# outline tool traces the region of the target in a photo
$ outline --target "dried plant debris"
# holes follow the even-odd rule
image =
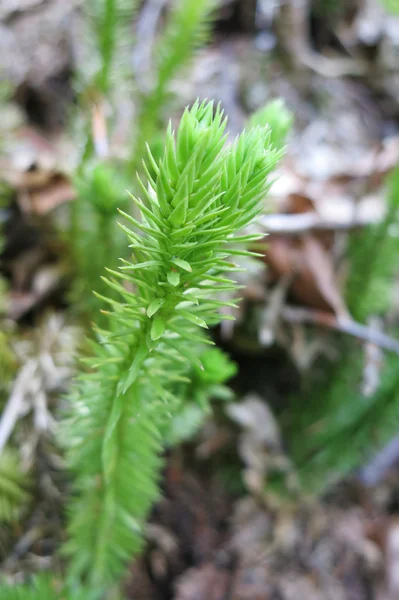
[[[248,395],[242,402],[228,405],[226,411],[230,418],[236,422],[242,430],[238,440],[238,453],[245,466],[243,476],[244,481],[248,489],[258,498],[263,496],[268,483],[268,476],[277,472],[283,474],[287,480],[288,485],[295,489],[294,472],[291,464],[283,449],[281,434],[278,424],[269,406],[261,398],[254,395]],[[292,481],[289,483],[290,477]]]
[[[14,431],[15,427],[19,420],[29,414],[33,416],[32,428],[29,437],[19,441],[25,449],[26,456],[32,455],[32,451],[41,435],[53,433],[55,422],[52,411],[54,407],[53,400],[60,392],[64,391],[74,371],[75,354],[80,337],[77,327],[65,325],[65,317],[59,314],[50,314],[37,329],[33,338],[22,340],[15,344],[15,352],[20,365],[7,401],[0,418],[0,450],[4,448]]]
[[[181,479],[175,469],[172,482],[174,488],[168,488],[167,497],[153,516],[156,525],[153,530],[146,562],[133,572],[135,577],[156,600],[166,592],[175,600],[223,600],[227,597],[239,600],[271,600],[277,598],[284,600],[330,599],[335,600],[378,598],[394,599],[394,547],[397,524],[395,520],[378,516],[387,506],[382,507],[380,498],[382,490],[375,490],[366,503],[362,499],[363,491],[353,488],[345,491],[356,500],[345,501],[337,495],[331,503],[281,501],[273,505],[262,504],[251,497],[243,497],[233,503],[232,513],[228,521],[215,519],[217,506],[223,507],[223,493],[219,486],[186,475]],[[136,590],[134,597],[140,597],[140,592],[133,580],[128,589]]]

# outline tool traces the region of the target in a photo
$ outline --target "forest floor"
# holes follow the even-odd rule
[[[346,309],[342,294],[342,271],[339,260],[348,231],[378,221],[384,210],[384,178],[399,160],[399,19],[378,11],[374,2],[354,2],[330,18],[315,13],[310,21],[308,3],[297,13],[280,10],[276,1],[273,27],[266,3],[259,2],[256,25],[252,3],[225,1],[211,44],[199,52],[189,75],[176,82],[179,100],[175,115],[198,95],[221,101],[229,117],[229,133],[232,137],[244,127],[246,116],[271,98],[282,97],[295,115],[295,125],[261,226],[270,234],[264,264],[249,274],[237,326],[220,329],[214,336],[239,365],[239,374],[232,383],[238,400],[228,407],[220,406],[192,442],[169,452],[163,480],[164,499],[155,507],[147,531],[147,548],[143,557],[132,566],[126,585],[127,597],[137,600],[393,600],[399,597],[399,473],[397,444],[388,448],[383,456],[331,488],[321,500],[295,493],[282,499],[267,487],[267,474],[277,468],[295,480],[274,415],[296,389],[303,371],[311,368],[319,355],[330,353],[329,330],[339,331]],[[7,2],[0,4],[0,66],[8,70],[13,92],[2,101],[0,178],[12,191],[12,204],[0,208],[0,219],[7,223],[1,267],[10,287],[3,321],[5,331],[18,332],[15,350],[18,365],[11,393],[28,422],[18,437],[27,463],[34,458],[38,482],[34,500],[22,523],[0,530],[0,554],[3,573],[16,575],[56,564],[55,551],[64,534],[62,506],[67,487],[53,431],[60,396],[67,388],[74,368],[72,356],[79,339],[79,327],[68,314],[69,275],[64,245],[53,232],[75,194],[67,172],[73,153],[66,123],[74,99],[72,83],[76,40],[69,25],[75,3],[61,0]],[[370,372],[380,350],[371,332],[343,331],[371,349]]]

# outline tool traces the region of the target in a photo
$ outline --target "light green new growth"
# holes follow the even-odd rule
[[[384,5],[387,10],[394,14],[399,14],[399,0],[381,0],[382,4]]]
[[[269,102],[252,114],[249,120],[249,127],[269,126],[271,131],[271,143],[276,148],[281,148],[285,145],[287,137],[293,125],[294,119],[293,113],[288,109],[284,101],[284,100],[278,98]]]
[[[67,549],[70,559],[69,580],[71,584],[82,581],[99,596],[122,576],[129,560],[142,547],[143,525],[153,503],[159,495],[158,480],[162,463],[161,452],[173,415],[179,412],[182,399],[175,393],[178,382],[190,383],[187,377],[191,368],[200,368],[197,346],[212,343],[197,331],[218,323],[225,316],[219,309],[232,303],[218,298],[219,292],[233,292],[238,286],[227,276],[238,269],[228,256],[249,253],[236,247],[258,238],[257,234],[236,236],[236,232],[250,223],[262,209],[268,186],[267,179],[281,154],[270,147],[270,130],[258,127],[244,133],[230,146],[226,146],[224,136],[225,120],[221,111],[210,103],[197,104],[185,111],[176,135],[169,126],[163,155],[159,163],[148,155],[147,182],[140,183],[143,198],[132,198],[141,213],[141,221],[125,214],[122,226],[133,253],[130,261],[123,260],[118,270],[109,270],[105,279],[112,292],[117,291],[119,300],[103,298],[109,305],[110,332],[98,331],[99,343],[93,345],[94,357],[86,362],[90,370],[81,374],[71,396],[71,416],[66,433],[69,446],[69,463],[76,476],[76,498],[70,508],[69,543]]]

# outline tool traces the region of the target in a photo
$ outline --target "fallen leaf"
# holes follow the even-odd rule
[[[266,252],[265,260],[271,270],[273,276],[279,279],[284,276],[291,275],[292,279],[290,291],[297,300],[307,306],[326,311],[334,312],[337,316],[347,316],[348,312],[340,292],[335,273],[331,255],[316,235],[308,234],[299,238],[291,236],[270,236],[268,248]]]
[[[53,174],[49,179],[41,188],[32,190],[23,195],[28,198],[28,212],[38,215],[44,215],[51,211],[60,205],[65,203],[75,198],[75,192],[71,184],[67,178],[58,174]],[[23,202],[26,208],[26,201]]]
[[[331,256],[314,235],[307,235],[302,238],[302,244],[303,256],[305,264],[313,278],[315,284],[322,297],[333,310],[337,316],[348,317],[348,311],[339,290],[335,274]]]

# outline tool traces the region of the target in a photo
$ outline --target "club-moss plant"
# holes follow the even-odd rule
[[[84,52],[79,61],[75,79],[75,85],[79,101],[72,122],[76,135],[76,146],[81,148],[80,163],[73,178],[77,199],[70,204],[70,243],[75,275],[71,299],[75,308],[89,316],[98,315],[102,303],[91,293],[93,289],[104,294],[104,285],[98,283],[104,264],[114,268],[119,257],[126,257],[123,235],[118,235],[116,206],[129,213],[133,210],[124,191],[128,186],[137,192],[137,187],[130,174],[138,170],[142,174],[142,160],[146,155],[146,142],[157,157],[163,150],[165,113],[170,103],[172,82],[183,69],[188,67],[196,52],[209,39],[216,0],[177,0],[171,3],[152,49],[151,74],[152,84],[149,89],[140,89],[139,81],[132,69],[131,61],[134,45],[134,19],[140,3],[136,0],[88,0],[83,5]],[[132,97],[136,115],[132,120],[124,144],[120,140],[116,157],[114,139],[115,122],[119,121],[118,103],[132,103]],[[102,119],[100,128],[92,125]]]
[[[254,220],[263,207],[269,184],[268,178],[281,154],[272,147],[270,127],[257,127],[241,134],[233,144],[227,146],[224,134],[226,121],[221,110],[208,103],[196,104],[185,111],[176,135],[169,126],[162,158],[157,163],[149,151],[148,161],[154,177],[146,166],[147,182],[141,184],[142,198],[132,198],[142,216],[138,219],[123,213],[121,226],[133,251],[130,260],[123,260],[118,270],[109,270],[105,282],[119,297],[103,298],[109,309],[109,331],[97,330],[97,342],[92,341],[93,357],[87,359],[69,397],[70,414],[64,429],[68,461],[76,482],[69,512],[69,540],[64,549],[69,561],[65,587],[55,595],[53,582],[38,580],[42,592],[26,586],[13,590],[1,588],[2,597],[38,600],[45,597],[98,600],[108,598],[123,577],[128,563],[142,548],[144,524],[150,509],[160,493],[159,484],[163,448],[180,435],[172,418],[180,414],[186,397],[201,399],[204,384],[215,385],[231,374],[231,368],[219,355],[206,352],[206,345],[213,343],[202,331],[228,317],[221,309],[232,304],[219,296],[223,292],[234,292],[238,286],[228,275],[239,270],[229,256],[252,254],[242,247],[260,237],[256,234],[236,234]],[[187,386],[195,385],[195,378],[203,369],[206,374],[196,393],[187,393]],[[223,377],[212,371],[222,367]]]
[[[270,145],[270,131],[266,128],[254,128],[244,133],[230,146],[225,145],[223,113],[211,103],[197,104],[185,111],[176,135],[169,126],[163,156],[157,165],[149,153],[149,163],[155,176],[142,183],[142,199],[132,198],[141,213],[141,221],[125,214],[121,227],[125,231],[133,252],[132,258],[108,273],[107,282],[111,289],[118,292],[120,299],[109,301],[111,332],[98,331],[99,343],[93,344],[94,357],[89,361],[90,370],[84,372],[77,381],[71,396],[71,417],[67,431],[69,464],[76,477],[75,498],[70,508],[69,542],[67,548],[70,559],[69,583],[83,582],[99,596],[123,575],[127,563],[142,547],[142,527],[153,503],[159,495],[158,479],[162,463],[161,454],[165,428],[180,405],[180,398],[172,393],[176,382],[187,379],[187,365],[198,364],[198,353],[192,348],[211,341],[196,332],[196,328],[207,328],[218,323],[225,315],[219,310],[230,303],[218,298],[220,292],[236,290],[236,284],[226,275],[238,268],[228,260],[231,255],[248,253],[236,247],[259,237],[251,234],[236,237],[236,233],[251,222],[262,209],[268,185],[268,177],[280,155]]]

